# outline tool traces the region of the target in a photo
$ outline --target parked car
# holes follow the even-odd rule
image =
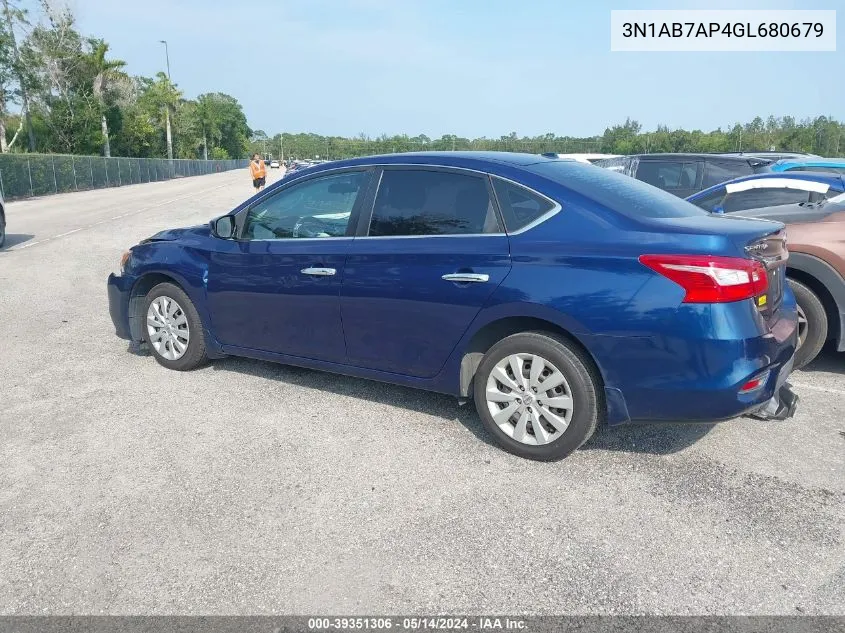
[[[0,194],[0,249],[4,246],[6,239],[6,225],[5,206],[5,202],[3,198],[2,194]]]
[[[754,157],[705,154],[656,153],[627,156],[621,158],[596,161],[596,165],[615,170],[648,183],[675,195],[684,198],[709,187],[739,177],[764,171],[773,161]]]
[[[845,174],[845,159],[819,159],[815,160],[784,160],[778,161],[771,165],[770,170],[774,172],[792,172],[796,171],[827,172],[841,174]]]
[[[747,209],[794,203],[814,203],[845,192],[845,176],[830,173],[802,172],[765,173],[742,177],[719,184],[689,196],[687,200],[706,211],[731,213]]]
[[[306,169],[312,166],[309,162],[297,160],[292,162],[288,170],[288,174]]]
[[[794,363],[795,368],[803,367],[815,359],[827,341],[832,340],[838,351],[845,351],[845,193],[814,202],[795,202],[738,211],[735,215],[755,218],[776,220],[787,225],[789,248],[786,276],[797,301],[799,324],[799,341]]]
[[[270,168],[274,168],[276,169],[280,168],[280,162],[277,160],[272,160],[270,163]]]
[[[157,363],[174,370],[188,370],[225,355],[250,357],[373,379],[473,399],[484,426],[506,450],[533,459],[559,459],[582,445],[603,421],[613,424],[642,420],[711,421],[747,414],[780,419],[793,415],[797,401],[787,382],[797,341],[797,316],[794,296],[782,282],[787,255],[782,223],[711,215],[680,199],[628,177],[573,161],[498,152],[434,152],[376,156],[328,163],[279,181],[208,225],[163,231],[131,248],[122,258],[121,273],[107,279],[110,313],[118,336],[149,346]],[[306,432],[320,432],[316,421],[305,420]]]

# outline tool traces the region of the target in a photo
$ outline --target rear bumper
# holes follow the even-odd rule
[[[783,419],[794,413],[797,399],[787,383],[797,345],[797,314],[791,293],[779,310],[778,316],[766,333],[750,337],[729,338],[733,327],[723,328],[718,337],[683,338],[679,336],[627,338],[595,337],[589,342],[591,349],[600,348],[599,363],[604,358],[613,360],[613,367],[606,375],[606,386],[619,392],[617,400],[624,402],[624,413],[613,412],[609,419],[610,424],[628,421],[657,422],[714,422],[746,415],[767,419]],[[747,381],[764,376],[766,381],[749,393],[740,393]],[[716,315],[723,319],[727,313]],[[614,408],[622,410],[617,402]]]
[[[131,340],[131,336],[129,322],[129,301],[131,289],[131,281],[129,278],[116,275],[112,273],[109,276],[107,282],[107,289],[110,315],[114,326],[116,335],[122,339]]]

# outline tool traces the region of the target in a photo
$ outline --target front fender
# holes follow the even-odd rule
[[[181,287],[194,305],[202,323],[208,345],[213,350],[217,350],[219,346],[211,331],[211,321],[207,306],[207,295],[206,288],[208,268],[208,258],[200,250],[183,248],[177,244],[169,242],[160,242],[146,245],[133,251],[132,266],[127,272],[135,278],[130,299],[130,327],[134,337],[139,331],[140,325],[132,319],[138,319],[141,311],[136,302],[142,301],[148,290],[146,286],[151,276],[168,278]]]

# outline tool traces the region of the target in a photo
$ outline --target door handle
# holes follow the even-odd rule
[[[446,274],[442,276],[442,280],[458,283],[484,283],[489,281],[489,275],[485,274],[467,273],[455,273],[451,274]]]
[[[336,269],[332,268],[314,267],[311,267],[300,270],[302,274],[313,276],[334,276],[336,273]]]

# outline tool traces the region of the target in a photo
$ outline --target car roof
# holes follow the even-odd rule
[[[561,162],[577,162],[569,160],[554,158],[537,154],[488,151],[439,151],[435,152],[410,152],[376,155],[322,163],[317,167],[327,167],[336,168],[348,166],[358,166],[396,164],[412,164],[444,166],[467,167],[475,166],[480,167],[491,164],[518,166],[525,166],[542,162],[554,161]]]
[[[806,167],[845,167],[845,159],[833,159],[811,160],[804,160],[784,159],[776,162],[775,165],[779,167],[803,166]]]
[[[732,155],[708,153],[694,153],[654,153],[631,155],[642,161],[645,160],[686,159],[716,158],[720,160],[724,160],[740,162],[747,162],[751,161],[760,162],[772,162],[768,159],[746,155]]]

